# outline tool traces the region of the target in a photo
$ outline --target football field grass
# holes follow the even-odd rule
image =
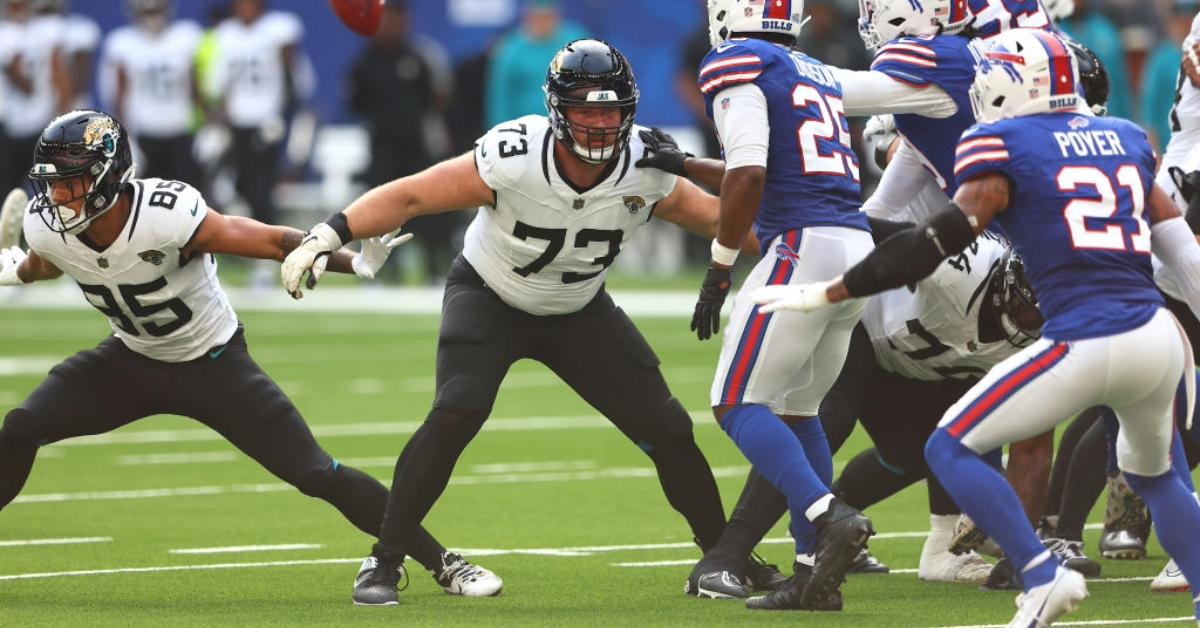
[[[349,603],[353,575],[372,542],[330,507],[285,486],[202,425],[177,417],[152,417],[105,436],[69,441],[43,448],[20,498],[0,513],[0,626],[272,625],[675,626],[782,623],[821,626],[935,626],[1004,624],[1014,612],[1012,592],[980,592],[975,586],[921,583],[914,574],[928,521],[923,484],[869,510],[879,534],[871,543],[872,552],[894,569],[893,574],[850,577],[844,613],[767,613],[746,611],[741,602],[698,601],[680,593],[691,562],[698,557],[683,519],[668,507],[648,459],[543,367],[524,361],[512,368],[487,425],[461,458],[449,487],[425,523],[443,543],[498,573],[505,581],[504,595],[489,600],[449,597],[410,559],[411,581],[397,608],[355,608]],[[243,313],[251,354],[297,403],[324,447],[336,458],[390,483],[394,459],[431,404],[437,318],[430,316],[312,314],[299,307],[292,313]],[[684,319],[635,318],[660,358],[675,393],[696,419],[696,437],[716,472],[727,510],[735,500],[749,466],[705,410],[718,342],[697,342]],[[0,311],[0,416],[21,401],[55,362],[102,339],[108,326],[94,311]],[[1189,596],[1152,594],[1147,586],[1166,560],[1156,542],[1147,561],[1103,561],[1103,577],[1089,582],[1092,598],[1064,621],[1136,625],[1155,619],[1188,626]],[[791,547],[780,524],[759,553],[789,571]],[[834,460],[838,468],[868,442],[860,428]],[[1098,530],[1085,537],[1094,555]]]

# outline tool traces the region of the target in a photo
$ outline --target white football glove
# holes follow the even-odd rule
[[[19,245],[23,227],[23,218],[24,210],[28,203],[28,197],[23,188],[14,188],[6,197],[0,210],[0,250]]]
[[[20,280],[17,274],[17,270],[20,264],[27,258],[27,253],[17,246],[12,246],[5,249],[0,249],[0,286],[22,285],[24,282]]]
[[[312,228],[297,248],[287,255],[281,266],[281,278],[286,291],[296,300],[303,297],[299,283],[306,273],[310,276],[305,286],[312,290],[324,272],[330,256],[344,245],[332,227],[324,223],[320,223]]]
[[[795,285],[770,285],[758,288],[751,296],[755,302],[761,305],[760,312],[769,313],[784,310],[812,311],[830,304],[826,292],[827,288],[837,280]]]
[[[373,279],[378,272],[386,262],[393,249],[412,239],[413,233],[401,234],[397,232],[367,239],[361,242],[361,251],[352,259],[352,268],[357,276],[364,279]]]

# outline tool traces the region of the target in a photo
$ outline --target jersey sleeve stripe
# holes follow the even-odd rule
[[[965,141],[959,143],[956,149],[956,156],[961,156],[966,153],[979,148],[998,148],[1003,149],[1005,146],[1002,138],[993,136],[991,137],[980,137]]]
[[[879,54],[890,52],[913,53],[932,59],[936,59],[936,52],[929,48],[915,45],[899,43],[885,44],[879,51]]]
[[[732,67],[743,66],[752,66],[756,65],[761,66],[761,59],[755,55],[745,55],[721,59],[712,62],[702,67],[699,74],[699,78],[703,80],[710,74],[718,70]]]
[[[700,91],[705,94],[708,94],[723,88],[739,84],[751,82],[761,74],[761,70],[756,70],[752,72],[736,73],[727,74],[711,80],[700,85]]]
[[[874,70],[881,62],[889,62],[926,68],[937,68],[937,63],[933,60],[924,58],[905,53],[895,52],[885,52],[876,56],[871,66]]]
[[[983,162],[1003,162],[1008,160],[1010,154],[1005,150],[988,151],[978,152],[958,160],[955,165],[954,172],[957,176],[963,170],[973,165]]]

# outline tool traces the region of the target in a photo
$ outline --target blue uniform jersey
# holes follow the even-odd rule
[[[1056,340],[1073,340],[1117,334],[1146,323],[1164,302],[1152,279],[1150,227],[1142,213],[1154,179],[1155,157],[1144,131],[1131,122],[1117,118],[1100,118],[1070,113],[1053,113],[1017,117],[972,127],[958,144],[955,170],[959,183],[992,171],[1006,175],[1012,183],[1008,208],[997,215],[1022,259],[1046,322],[1041,335]]]
[[[967,38],[953,35],[941,35],[928,37],[903,37],[892,40],[879,49],[871,66],[871,70],[881,72],[900,82],[922,88],[932,85],[941,89],[956,103],[956,114],[948,118],[930,118],[915,114],[900,114],[894,116],[897,129],[918,152],[924,164],[933,172],[938,183],[951,198],[957,188],[953,174],[955,145],[961,134],[975,122],[969,98],[969,89],[974,80],[979,58],[978,45]]]
[[[709,117],[713,117],[714,107],[728,107],[730,101],[721,99],[721,91],[734,85],[754,84],[762,91],[767,103],[770,132],[765,186],[754,224],[755,233],[763,247],[764,254],[772,239],[785,232],[812,226],[839,226],[869,230],[866,216],[860,212],[861,198],[857,157],[851,146],[849,127],[843,112],[841,85],[823,64],[801,53],[762,40],[741,38],[728,41],[711,50],[702,62],[698,80]]]

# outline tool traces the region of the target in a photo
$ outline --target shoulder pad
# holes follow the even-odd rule
[[[530,115],[496,125],[476,141],[474,154],[478,172],[483,181],[493,190],[511,187],[528,169],[541,169],[540,162],[546,135],[550,133],[546,116]]]

